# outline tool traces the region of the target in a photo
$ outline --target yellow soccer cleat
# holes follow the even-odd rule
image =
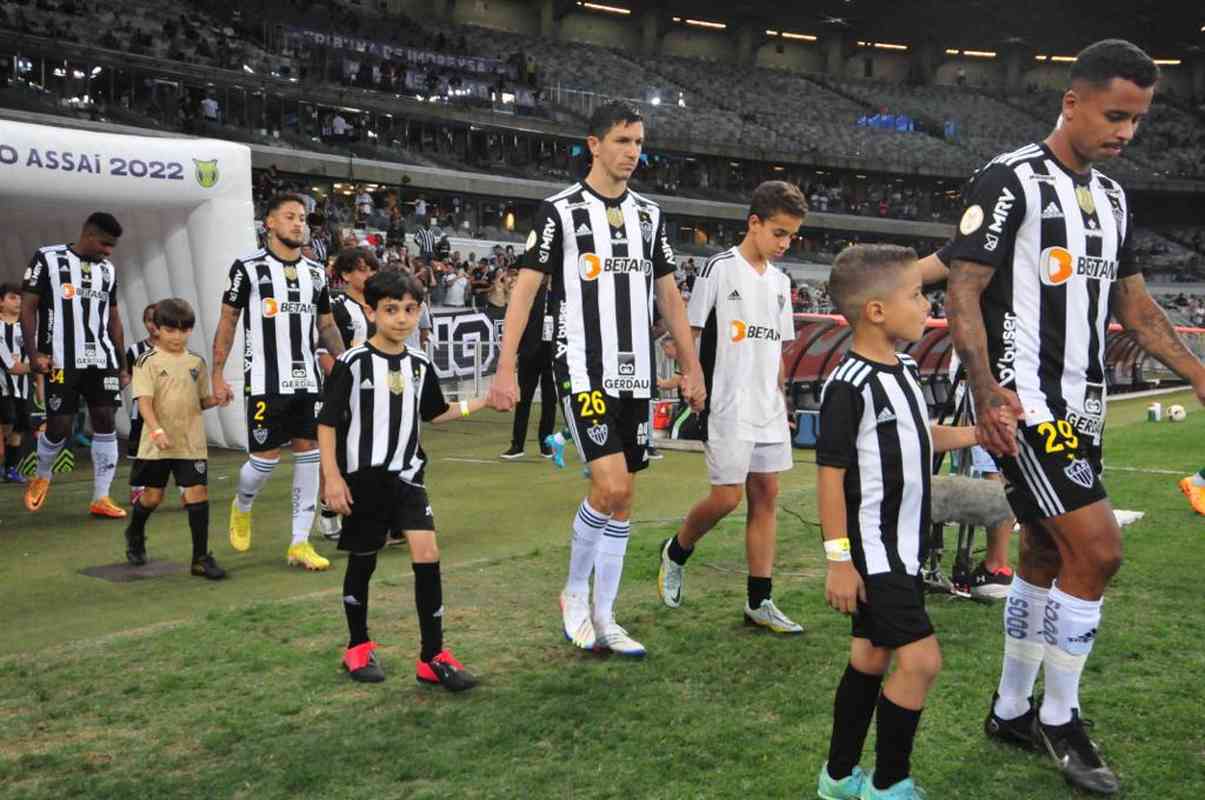
[[[90,506],[89,513],[94,516],[118,519],[127,517],[127,512],[119,506],[118,507],[110,497],[106,496],[94,501]]]
[[[24,502],[27,509],[31,512],[38,512],[44,503],[47,496],[50,482],[49,479],[35,478],[29,481],[24,497]]]
[[[324,571],[330,567],[330,562],[315,551],[309,541],[290,546],[287,553],[287,561],[289,566],[300,566],[309,571]]]
[[[244,552],[250,549],[252,527],[251,522],[251,512],[242,512],[238,507],[237,500],[232,500],[229,521],[229,537],[232,548],[239,552]]]
[[[1205,515],[1205,487],[1200,487],[1195,485],[1192,480],[1192,475],[1179,480],[1179,488],[1188,499],[1191,506],[1198,514]]]

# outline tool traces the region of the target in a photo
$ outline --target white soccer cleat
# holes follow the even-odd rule
[[[668,552],[672,537],[664,542],[661,549],[660,566],[658,576],[658,594],[664,605],[670,608],[678,608],[681,604],[681,600],[684,568],[669,557]]]
[[[767,628],[775,633],[789,635],[803,634],[803,627],[791,620],[777,608],[771,599],[765,599],[757,609],[751,609],[746,603],[744,613],[746,623]]]
[[[631,638],[626,631],[612,619],[605,624],[595,624],[596,636],[596,648],[600,650],[609,650],[615,654],[630,657],[642,657],[646,655],[646,650],[643,645]]]
[[[594,627],[591,619],[590,606],[588,594],[575,593],[563,591],[560,596],[560,604],[562,612],[563,628],[563,633],[566,639],[579,649],[590,650],[595,649],[596,641]]]

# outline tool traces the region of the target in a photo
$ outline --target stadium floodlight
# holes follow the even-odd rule
[[[243,69],[246,73],[251,74],[255,74],[254,70],[248,65],[247,64],[243,64]]]
[[[683,108],[687,107],[683,93],[679,92],[678,99],[677,103],[679,107]]]
[[[984,58],[995,58],[998,54],[994,51],[987,51],[965,50],[963,52],[964,56]]]
[[[685,18],[685,23],[692,26],[718,30],[725,30],[728,26],[724,23],[689,18]]]
[[[91,71],[91,77],[94,78],[98,76],[102,72],[102,67],[96,65]]]
[[[0,121],[0,157],[5,177],[0,183],[0,214],[6,222],[0,242],[0,280],[19,280],[31,253],[44,245],[74,240],[84,219],[97,208],[113,212],[125,230],[112,258],[117,270],[118,305],[131,341],[142,337],[141,310],[152,300],[175,296],[185,298],[196,310],[196,325],[188,346],[196,352],[206,352],[215,332],[227,279],[225,266],[256,248],[251,180],[251,152],[247,146],[221,140],[130,136],[7,121]],[[203,415],[207,437],[214,446],[239,447],[246,445],[242,358],[230,358],[226,376],[235,388],[235,403]],[[128,432],[126,415],[117,414],[119,432]],[[75,101],[84,105],[95,99],[85,93]],[[241,331],[232,352],[242,353]]]
[[[620,7],[601,4],[590,2],[583,2],[579,1],[577,5],[586,9],[600,12],[624,15],[629,15],[632,13],[630,9]]]
[[[661,103],[661,98],[658,96],[653,96],[650,101],[653,106],[659,106]]]
[[[1154,59],[1154,64],[1162,66],[1178,66],[1182,63],[1181,59]]]
[[[959,55],[960,51],[957,49],[945,49],[945,55]]]

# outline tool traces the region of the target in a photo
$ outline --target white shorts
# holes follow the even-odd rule
[[[995,474],[999,472],[999,469],[992,457],[984,448],[975,444],[972,448],[972,474],[979,476]]]
[[[775,473],[790,470],[793,465],[792,445],[789,441],[762,443],[730,440],[710,440],[705,443],[705,454],[711,485],[743,485],[750,473]]]

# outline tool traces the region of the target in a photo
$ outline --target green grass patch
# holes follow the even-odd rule
[[[634,534],[616,614],[651,654],[639,663],[578,653],[560,635],[556,598],[564,579],[569,523],[586,485],[575,462],[561,472],[535,456],[516,464],[494,461],[510,439],[507,418],[485,416],[424,435],[444,569],[447,644],[483,680],[480,688],[461,697],[417,687],[412,677],[418,645],[410,565],[404,550],[384,553],[372,585],[369,624],[389,679],[381,685],[352,685],[338,667],[346,632],[339,599],[343,559],[328,542],[316,546],[335,562],[332,571],[316,574],[287,569],[289,457],[256,504],[253,549],[236,555],[226,540],[225,521],[242,455],[222,452],[211,459],[212,550],[232,577],[217,584],[183,575],[121,584],[85,577],[78,570],[123,559],[122,523],[88,519],[89,465],[54,483],[46,510],[26,514],[12,486],[0,522],[0,796],[7,798],[659,798],[810,797],[827,748],[833,693],[847,656],[849,622],[825,607],[810,452],[797,450],[797,467],[783,479],[775,601],[808,630],[803,637],[781,640],[743,626],[744,554],[740,512],[706,538],[687,571],[684,607],[671,612],[656,601],[657,546],[708,487],[701,454],[669,453],[638,480]],[[1082,685],[1085,713],[1097,721],[1096,736],[1130,798],[1200,798],[1205,790],[1205,728],[1202,724],[1205,623],[1199,564],[1205,520],[1189,511],[1170,474],[1108,470],[1105,478],[1117,507],[1146,511],[1146,518],[1125,530],[1127,560],[1108,596],[1102,628]],[[946,659],[918,738],[913,769],[932,797],[1016,800],[1072,796],[1048,759],[1012,752],[985,740],[980,726],[1000,668],[1000,607],[932,597],[930,607]],[[1141,423],[1145,401],[1114,404],[1106,440],[1106,465],[1188,473],[1200,467],[1205,412],[1178,395],[1191,414],[1183,425]],[[169,499],[148,525],[151,558],[187,561],[187,519]],[[864,765],[873,764],[873,732]]]

